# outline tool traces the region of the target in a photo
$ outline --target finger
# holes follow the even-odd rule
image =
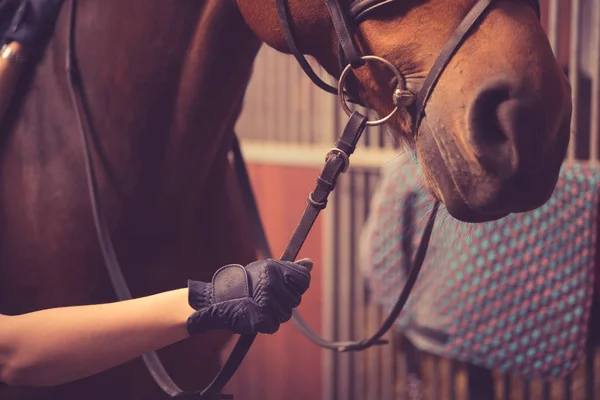
[[[293,276],[293,271],[283,271],[277,268],[274,268],[269,271],[269,287],[268,285],[269,294],[272,298],[272,301],[276,299],[291,308],[297,307],[300,302],[302,294],[307,290],[311,278],[300,274]]]
[[[263,318],[261,322],[256,326],[256,330],[264,334],[273,334],[277,332],[280,326],[280,324],[275,319],[271,318],[268,316],[263,316]]]
[[[305,293],[308,289],[310,285],[311,280],[309,276],[305,276],[292,273],[294,272],[285,272],[284,275],[284,281],[286,285],[286,290],[296,292],[301,295]]]
[[[293,295],[294,299],[299,298],[308,290],[309,285],[309,281],[300,282],[290,277],[286,276],[284,278],[286,284],[285,287],[285,291],[286,295]],[[296,303],[293,307],[297,306]],[[294,300],[295,302],[300,300]]]
[[[294,308],[298,307],[301,302],[302,296],[306,290],[306,286],[300,285],[292,281],[291,281],[285,285],[283,290],[279,290],[277,293],[278,296],[285,299],[286,303],[290,308]]]
[[[295,283],[300,293],[304,293],[308,289],[311,279],[310,271],[306,268],[301,265],[289,262],[283,265],[284,268],[279,269],[284,278],[285,282],[289,284],[292,282]]]
[[[263,314],[269,313],[275,316],[284,315],[289,312],[291,307],[288,300],[288,288],[282,273],[278,268],[266,268],[266,273],[268,277],[264,282],[267,283],[255,288],[258,290],[253,295],[261,307]]]
[[[290,308],[286,308],[284,312],[280,313],[278,316],[278,322],[280,323],[284,323],[286,322],[291,318],[292,314],[292,309]]]
[[[302,266],[306,268],[311,272],[313,268],[313,261],[309,258],[304,258],[300,260],[298,260],[294,263]]]
[[[291,309],[295,307],[300,303],[301,295],[294,289],[290,290],[290,287],[282,282],[277,283],[279,284],[269,284],[269,304],[279,316],[285,316],[291,313]]]
[[[302,297],[300,294],[293,292],[288,292],[287,301],[290,306],[292,309],[297,307],[300,305]]]
[[[282,261],[276,261],[282,268],[280,268],[284,271],[290,271],[296,274],[299,274],[305,276],[310,276],[310,272],[313,266],[312,260],[308,259],[303,259],[298,262]]]
[[[269,305],[270,307],[268,311],[265,310],[265,313],[269,313],[271,318],[279,320],[280,317],[285,316],[291,312],[291,307],[290,300],[289,296],[283,296],[273,295],[269,300]]]

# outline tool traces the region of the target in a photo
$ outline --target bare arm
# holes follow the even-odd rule
[[[291,262],[268,259],[253,262],[245,267],[231,264],[218,270],[211,282],[188,281],[188,287],[128,301],[103,304],[49,309],[16,316],[0,316],[0,381],[13,385],[34,386],[53,386],[89,376],[121,364],[152,350],[156,350],[194,335],[213,329],[224,329],[240,334],[275,333],[281,324],[291,318],[293,309],[300,304],[302,296],[309,287],[312,261],[308,259]]]
[[[39,386],[52,386],[89,376],[118,365],[141,355],[187,338],[188,334],[186,326],[187,319],[195,310],[188,305],[188,289],[185,288],[133,300],[106,304],[49,309],[18,316],[0,316],[0,381],[14,385]]]

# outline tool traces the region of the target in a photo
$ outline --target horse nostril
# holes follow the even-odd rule
[[[510,96],[508,88],[502,87],[495,87],[484,90],[478,95],[473,105],[472,117],[470,122],[471,126],[472,140],[476,146],[486,147],[502,145],[508,139],[500,123],[498,113],[500,105],[504,102],[509,100]]]
[[[518,160],[518,155],[516,147],[516,124],[519,112],[515,112],[522,106],[520,99],[514,96],[516,86],[506,79],[496,79],[485,84],[476,95],[468,110],[468,144],[475,157],[484,169],[501,177],[507,177],[514,174],[517,168]]]

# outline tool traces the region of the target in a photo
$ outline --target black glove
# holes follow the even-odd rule
[[[279,328],[280,324],[289,320],[292,314],[292,309],[300,304],[302,295],[309,287],[313,262],[307,258],[294,263],[269,259],[251,263],[245,267],[235,264],[222,267],[214,275],[211,283],[188,280],[189,304],[198,311],[191,315],[187,322],[187,328],[190,335],[195,335],[211,329],[226,329],[238,334],[275,333]]]
[[[38,47],[44,40],[50,36],[62,4],[62,0],[22,0],[21,4],[13,18],[8,30],[6,31],[4,40],[7,42],[12,41],[16,41],[22,44],[29,49]]]

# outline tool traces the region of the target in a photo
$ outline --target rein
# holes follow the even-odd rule
[[[325,0],[339,40],[339,55],[342,72],[336,88],[325,83],[317,76],[295,44],[295,39],[290,21],[287,0],[275,0],[284,36],[292,53],[311,80],[322,89],[339,96],[341,106],[348,115],[349,120],[340,138],[328,153],[314,190],[310,193],[304,213],[280,259],[284,261],[294,261],[321,210],[326,207],[329,194],[334,190],[339,176],[348,169],[351,156],[366,126],[380,125],[388,121],[398,110],[411,104],[415,96],[405,88],[403,78],[399,71],[385,59],[371,55],[363,55],[354,39],[355,28],[372,10],[397,0],[353,0],[347,14],[337,0]],[[119,300],[128,300],[132,297],[117,259],[100,201],[96,176],[91,156],[89,123],[81,75],[77,66],[74,41],[77,4],[77,0],[71,0],[66,61],[66,70],[70,94],[84,150],[86,174],[91,206],[101,252],[113,287]],[[372,346],[387,343],[380,338],[390,329],[403,308],[416,281],[425,256],[440,203],[436,201],[432,208],[405,285],[392,310],[382,325],[371,337],[358,341],[335,342],[324,339],[308,326],[298,312],[294,309],[293,318],[300,330],[311,340],[319,346],[340,352],[363,350]],[[356,80],[347,82],[349,70],[363,67],[370,61],[384,63],[397,77],[397,87],[393,96],[394,110],[387,116],[373,122],[357,111],[351,112],[345,101],[361,104],[356,91]],[[242,362],[257,335],[240,335],[231,354],[218,374],[206,388],[195,391],[183,391],[172,380],[155,352],[150,352],[142,356],[145,365],[160,388],[172,398],[204,399],[233,399],[232,395],[220,393]],[[428,75],[417,99],[417,116],[414,123],[413,136],[417,134],[427,100],[444,68],[473,25],[494,0],[479,0],[453,34]],[[237,137],[234,136],[232,145],[235,167],[247,211],[252,222],[258,251],[266,258],[273,258],[260,217]],[[536,7],[539,17],[539,5],[536,0],[530,0]],[[350,93],[344,87],[349,85]]]

